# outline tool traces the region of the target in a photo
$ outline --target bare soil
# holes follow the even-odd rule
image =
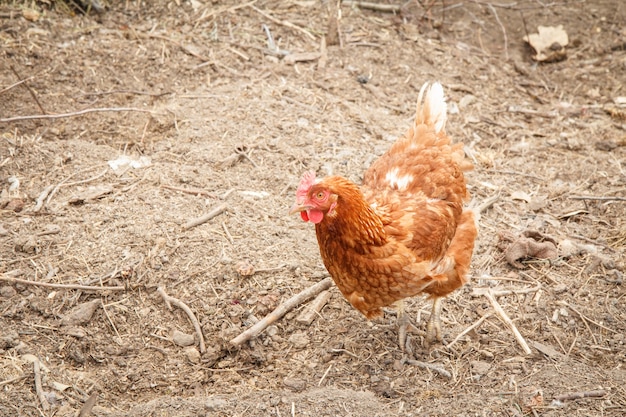
[[[80,14],[63,2],[4,2],[0,7],[0,271],[0,416],[138,416],[621,416],[626,414],[626,201],[626,70],[626,3],[619,1],[409,2],[396,14],[341,5],[341,45],[320,46],[330,19],[325,1],[109,1],[103,13]],[[447,371],[449,375],[403,362],[397,342],[394,314],[369,323],[331,287],[331,299],[309,326],[295,319],[309,304],[300,305],[252,341],[234,348],[229,341],[290,297],[326,277],[311,226],[287,215],[300,174],[307,170],[340,174],[358,182],[365,168],[411,125],[418,89],[427,80],[441,80],[451,103],[447,133],[465,145],[477,168],[467,176],[473,197],[479,202],[497,193],[501,198],[484,213],[469,284],[444,301],[444,343],[427,350],[415,336],[411,358]],[[566,60],[537,64],[522,37],[540,26],[563,26],[569,36]],[[529,229],[558,245],[557,259],[520,255],[518,268],[505,255],[508,247]],[[490,288],[533,352],[527,355],[481,291]],[[157,288],[186,304],[197,318],[207,347],[202,354],[193,325],[180,307],[166,305]],[[431,303],[420,297],[408,300],[408,314],[422,327]],[[226,211],[197,226],[185,228],[186,223],[225,203]],[[15,279],[41,283],[83,285],[96,289],[45,287]],[[269,51],[265,24],[283,56]],[[481,320],[478,325],[447,347],[461,332]]]

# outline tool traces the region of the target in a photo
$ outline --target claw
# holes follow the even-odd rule
[[[441,305],[442,297],[435,297],[433,300],[433,305],[431,315],[427,324],[427,328],[426,332],[425,343],[426,347],[430,347],[435,340],[441,342],[442,342],[441,321],[440,317],[441,309],[442,303]]]
[[[407,333],[422,334],[424,333],[421,331],[412,324],[408,317],[405,313],[405,307],[403,301],[399,301],[396,303],[397,309],[398,339],[399,345],[403,354],[406,350],[411,351],[411,347],[407,345]]]

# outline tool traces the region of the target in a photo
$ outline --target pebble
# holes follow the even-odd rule
[[[199,352],[195,347],[192,346],[190,347],[185,348],[184,353],[188,361],[194,364],[198,364],[201,360],[201,356]]]
[[[472,371],[476,374],[479,375],[484,375],[490,370],[491,366],[491,364],[487,362],[483,361],[471,361],[470,363]]]
[[[177,330],[173,330],[171,338],[174,343],[180,346],[190,346],[194,344],[195,342],[194,336],[189,334],[186,334]]]
[[[291,335],[288,339],[288,341],[294,345],[294,347],[300,349],[304,348],[309,345],[310,341],[308,337],[302,332],[296,332]]]
[[[272,326],[268,326],[266,330],[266,334],[271,337],[277,335],[278,331],[278,327],[274,325],[270,325]]]
[[[9,298],[13,296],[17,293],[15,289],[11,286],[7,286],[9,285],[0,287],[0,296],[2,297]]]
[[[295,378],[291,378],[288,377],[284,378],[283,383],[286,387],[294,391],[298,392],[303,391],[306,387],[306,382],[303,380]]]

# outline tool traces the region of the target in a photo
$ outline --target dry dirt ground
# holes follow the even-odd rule
[[[321,46],[329,21],[328,2],[259,0],[246,3],[191,0],[142,2],[109,0],[103,13],[82,14],[65,2],[5,1],[0,7],[0,187],[2,191],[0,229],[0,416],[139,416],[623,416],[626,412],[626,287],[624,283],[626,244],[626,118],[626,3],[619,1],[407,2],[398,14],[341,5],[340,45]],[[500,198],[483,216],[469,283],[444,302],[444,343],[427,350],[415,336],[411,359],[431,364],[431,369],[404,362],[396,341],[395,315],[368,322],[331,287],[329,300],[310,325],[296,320],[312,303],[302,303],[256,338],[236,348],[228,342],[281,303],[326,277],[312,227],[288,213],[300,175],[306,170],[342,174],[357,182],[367,166],[410,126],[419,87],[427,80],[441,80],[450,100],[449,135],[464,143],[477,168],[467,176],[472,194],[479,202],[497,193]],[[540,26],[562,26],[569,35],[566,61],[537,64],[522,37]],[[532,351],[528,355],[484,294],[489,288]],[[408,301],[408,314],[423,327],[431,302],[418,297]],[[186,304],[199,322],[205,350],[186,313],[174,303],[169,309],[157,288]],[[548,241],[558,244],[557,259],[523,255]],[[223,205],[225,211],[200,225],[185,227],[186,223]],[[520,244],[519,267],[507,253],[514,241]],[[269,51],[266,25],[276,45]],[[519,239],[528,230],[536,240]]]

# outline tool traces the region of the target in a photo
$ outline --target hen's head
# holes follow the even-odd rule
[[[304,174],[298,186],[296,193],[296,201],[290,210],[290,214],[300,212],[301,216],[304,221],[310,221],[317,224],[321,222],[325,215],[333,214],[336,205],[338,196],[330,191],[330,189],[323,182],[317,181],[313,171],[309,171]]]

